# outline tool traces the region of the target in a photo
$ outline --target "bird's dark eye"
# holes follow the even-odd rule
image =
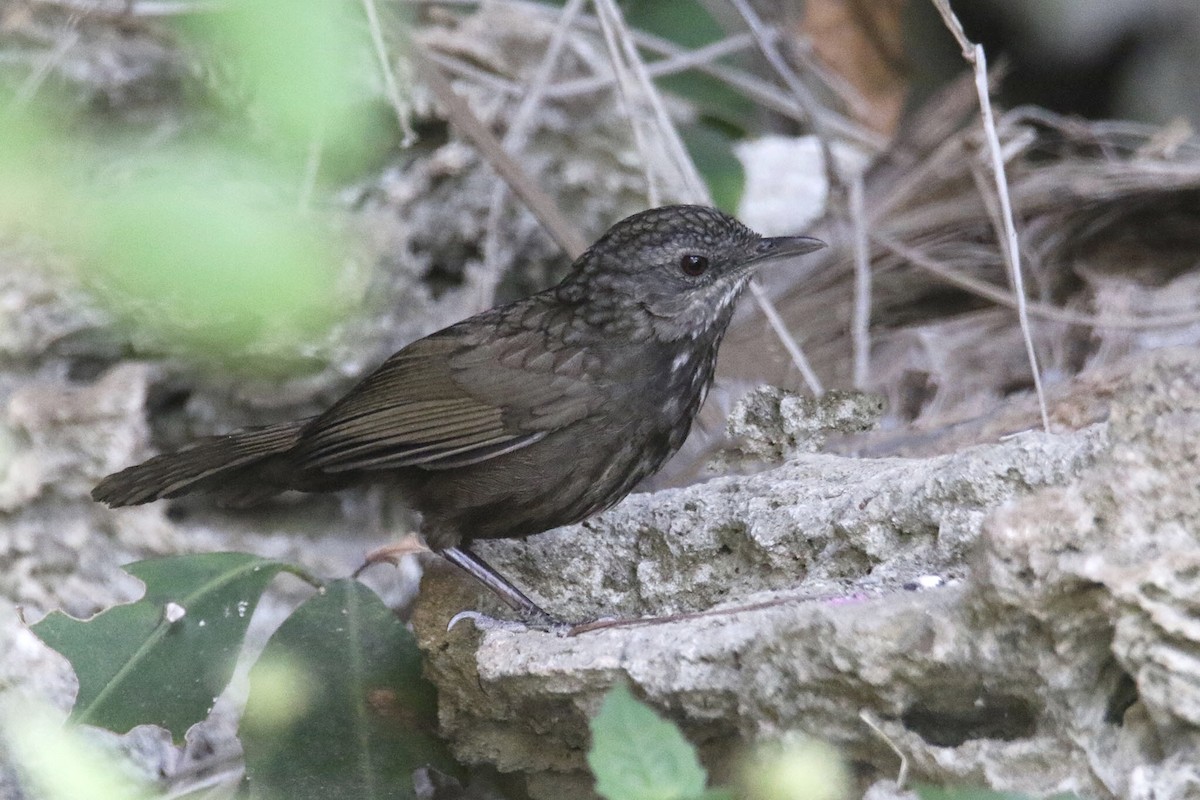
[[[709,261],[706,257],[694,254],[684,254],[680,259],[679,265],[682,272],[688,276],[695,277],[702,275],[708,269]]]

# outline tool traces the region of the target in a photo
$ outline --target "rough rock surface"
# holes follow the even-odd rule
[[[719,779],[740,743],[801,729],[840,745],[873,797],[894,796],[899,761],[892,748],[859,717],[866,714],[907,758],[914,780],[981,785],[1042,795],[1069,790],[1088,797],[1184,798],[1200,793],[1200,635],[1196,598],[1200,596],[1200,355],[1191,350],[1148,354],[1120,392],[1107,423],[1064,435],[1031,434],[945,457],[859,460],[803,455],[767,473],[634,498],[590,523],[527,540],[480,548],[497,567],[567,618],[610,613],[649,617],[642,625],[614,627],[565,638],[537,631],[445,629],[446,618],[466,599],[456,575],[432,572],[414,618],[432,677],[440,686],[442,725],[462,759],[524,774],[532,797],[588,797],[592,784],[584,769],[588,719],[611,683],[621,679],[683,727]],[[930,570],[955,578],[932,590],[903,591],[904,582]]]

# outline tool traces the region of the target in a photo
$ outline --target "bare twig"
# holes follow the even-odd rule
[[[403,134],[402,146],[409,147],[416,141],[416,135],[412,126],[410,110],[403,100],[386,47],[379,19],[375,0],[362,0],[367,17],[371,37],[384,81],[386,94],[396,116]]]
[[[309,209],[321,163],[324,144],[324,136],[319,132],[313,135],[310,141],[306,156],[305,163],[298,195],[298,206],[301,211],[305,211]]]
[[[502,144],[508,152],[516,152],[523,148],[528,139],[528,133],[547,86],[560,57],[569,29],[583,6],[585,0],[570,0],[564,7],[545,54],[502,140]],[[506,185],[501,181],[494,187],[490,202],[485,237],[484,258],[487,271],[486,280],[481,282],[479,304],[480,310],[494,304],[495,289],[499,281],[499,271],[495,262],[499,246],[499,223],[506,195]],[[569,253],[573,259],[580,253]]]
[[[661,77],[712,64],[718,59],[754,46],[753,37],[743,33],[730,36],[694,50],[672,47],[665,57],[646,66],[647,72],[651,77]],[[597,75],[589,77],[559,82],[548,87],[547,95],[557,98],[571,97],[596,92],[613,86],[616,81],[615,77],[607,75]]]
[[[907,783],[909,766],[907,757],[890,737],[886,735],[877,719],[868,709],[862,709],[859,714],[860,719],[896,754],[900,761],[900,765],[896,779],[897,789],[903,791]]]
[[[749,285],[750,290],[768,322],[812,393],[820,398],[824,393],[823,385],[807,358],[763,288],[756,280],[752,280]]]
[[[1006,307],[1015,309],[1016,301],[1012,293],[984,281],[960,273],[922,252],[904,244],[891,235],[880,231],[874,231],[869,234],[870,240],[946,283]],[[1200,323],[1200,311],[1140,318],[1111,315],[1094,315],[1077,312],[1055,306],[1032,301],[1026,304],[1030,314],[1050,321],[1101,329],[1148,330],[1189,325]]]
[[[629,30],[628,34],[637,46],[666,59],[646,65],[647,72],[655,77],[676,72],[685,64],[730,86],[765,108],[805,124],[814,119],[819,120],[819,127],[831,135],[850,141],[870,151],[879,152],[886,146],[887,140],[848,117],[818,103],[807,108],[798,106],[794,99],[774,85],[740,69],[716,61],[722,56],[741,48],[739,34],[692,51],[687,50],[668,40],[640,30]],[[439,54],[436,58],[443,67],[515,95],[520,90],[515,84],[485,73],[473,65]],[[556,98],[574,96],[612,86],[615,79],[609,76],[564,81],[548,87],[547,96]],[[560,13],[554,7],[528,0],[504,0],[507,4],[543,15]],[[413,2],[443,5],[476,6],[481,0],[408,0]],[[585,14],[579,17],[579,26],[591,30],[603,30],[597,17]],[[773,43],[778,37],[778,33],[764,26],[760,33]]]
[[[77,26],[77,16],[73,15],[67,22],[68,32],[58,42],[52,51],[46,54],[16,90],[12,102],[12,107],[20,107],[29,103],[37,93],[53,69],[79,41],[80,35]]]
[[[852,325],[852,337],[854,349],[854,368],[853,377],[855,389],[864,389],[869,379],[870,365],[871,270],[866,215],[864,208],[862,175],[856,173],[850,177],[848,198],[851,227],[853,232],[854,281],[854,307]]]
[[[510,157],[500,142],[475,115],[467,104],[454,90],[448,80],[426,56],[424,47],[413,40],[411,52],[417,67],[445,109],[450,120],[457,130],[477,147],[488,162],[506,182],[510,188],[526,205],[560,247],[573,257],[583,252],[587,245],[580,231],[563,216],[554,202],[515,160]]]
[[[767,62],[783,81],[798,106],[802,109],[813,128],[824,152],[826,167],[831,186],[842,185],[828,144],[829,133],[824,127],[824,122],[816,110],[820,105],[813,94],[787,62],[778,48],[767,26],[748,0],[730,0],[749,28]]]
[[[982,46],[973,44],[967,39],[960,23],[949,6],[949,0],[932,0],[947,26],[960,45],[963,57],[974,66],[977,93],[979,98],[984,135],[987,143],[1004,230],[1002,249],[1016,300],[1016,308],[1040,410],[1044,430],[1050,431],[1049,415],[1030,326],[1020,262],[1019,243],[1015,228],[1001,148],[991,108],[986,59]]]
[[[661,97],[646,70],[645,64],[629,34],[622,15],[614,0],[594,0],[594,6],[601,23],[612,66],[618,78],[617,86],[624,103],[648,177],[651,205],[660,205],[662,200],[658,181],[665,182],[667,195],[674,201],[689,199],[695,202],[707,201],[707,190],[695,169],[677,132],[666,111]],[[650,113],[642,114],[642,105]]]
[[[515,81],[507,79],[456,56],[435,50],[426,50],[426,58],[452,76],[464,78],[480,86],[496,92],[511,96],[518,96],[524,93],[525,87]]]

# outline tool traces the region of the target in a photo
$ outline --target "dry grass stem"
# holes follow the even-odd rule
[[[546,89],[558,63],[570,29],[582,8],[586,0],[569,0],[563,9],[542,59],[516,111],[502,140],[502,145],[507,152],[515,154],[525,147],[530,130],[536,124],[536,116],[545,95]],[[492,192],[485,231],[484,257],[486,276],[479,284],[477,307],[482,310],[494,304],[496,288],[501,278],[497,257],[500,246],[500,226],[507,190],[504,181],[499,181]],[[580,255],[581,251],[567,253],[572,259]]]
[[[559,246],[568,254],[580,254],[588,246],[581,232],[565,218],[555,202],[541,188],[537,183],[504,149],[502,144],[478,118],[463,99],[459,97],[438,67],[425,57],[425,48],[413,40],[412,54],[418,69],[445,109],[451,124],[479,150],[481,154],[536,217]]]
[[[1003,235],[1000,240],[1016,301],[1016,308],[1042,417],[1043,430],[1050,431],[1049,416],[1042,379],[1030,326],[1020,260],[1020,249],[1013,217],[1003,156],[992,112],[986,58],[982,46],[972,44],[966,37],[961,25],[951,9],[948,0],[933,0],[946,25],[961,46],[963,56],[974,68],[976,89],[979,100],[983,130],[990,157],[996,195],[999,201]]]
[[[854,272],[854,305],[852,335],[854,358],[854,388],[862,389],[867,386],[870,372],[870,359],[871,269],[866,216],[863,197],[863,180],[861,174],[854,174],[849,178],[848,208],[853,236]]]

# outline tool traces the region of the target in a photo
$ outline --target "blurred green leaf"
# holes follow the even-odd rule
[[[719,41],[725,33],[700,0],[677,0],[668,3],[661,0],[636,0],[627,4],[625,18],[630,26],[670,41],[686,49],[694,49]],[[739,136],[751,128],[758,110],[756,104],[741,93],[714,77],[695,70],[690,70],[657,79],[662,89],[685,98],[692,103],[706,123],[718,122],[732,135]]]
[[[586,759],[596,779],[596,791],[607,800],[691,800],[705,793],[706,774],[697,757],[695,750],[674,724],[661,718],[649,707],[635,699],[625,685],[617,684],[609,691],[599,712],[591,723],[593,743]]]
[[[395,130],[390,117],[369,113],[371,102],[380,95],[374,79],[379,70],[361,3],[350,0],[256,0],[232,4],[219,11],[186,18],[180,27],[221,60],[223,69],[235,72],[241,89],[248,93],[251,117],[264,125],[273,144],[272,158],[307,158],[314,146],[338,161],[341,172],[351,168],[346,162],[363,161],[379,148],[382,130]],[[391,27],[405,24],[402,18],[394,14],[386,20]]]
[[[21,797],[35,797],[41,800],[139,800],[153,797],[149,787],[137,783],[114,761],[112,753],[101,749],[81,736],[78,731],[63,726],[55,713],[43,706],[29,703],[12,703],[10,697],[0,713],[0,722],[6,766],[15,768],[22,777],[24,786],[31,791]]]
[[[345,312],[349,299],[342,287],[337,238],[322,221],[273,196],[274,176],[261,173],[235,183],[228,161],[193,153],[175,155],[166,171],[126,179],[117,191],[81,190],[82,211],[74,232],[62,231],[85,264],[84,282],[122,319],[161,342],[182,345],[207,354],[294,348],[296,342],[321,335]]]
[[[43,231],[53,231],[68,201],[69,193],[66,178],[63,139],[50,111],[42,107],[13,107],[11,98],[0,92],[0,188],[0,228],[18,227]]]
[[[715,42],[723,36],[723,31],[700,0],[674,0],[668,3],[661,0],[627,0],[623,5],[626,22],[631,26],[670,40],[684,47],[695,48]]]
[[[54,611],[31,628],[37,636],[71,662],[79,681],[79,691],[70,720],[123,733],[140,724],[154,724],[166,728],[178,743],[191,725],[204,719],[230,679],[250,618],[266,585],[287,565],[235,552],[174,557],[133,563],[124,569],[145,583],[146,595],[136,602],[111,608],[88,620],[77,620]]]
[[[800,797],[809,800],[845,800],[853,795],[853,782],[850,772],[838,751],[830,744],[793,731],[779,740],[760,743],[750,757],[744,762],[740,771],[741,795],[748,800],[793,800]]]
[[[372,591],[356,581],[336,581],[304,604],[276,631],[251,672],[249,697],[241,728],[247,773],[254,797],[325,800],[333,796],[365,800],[414,798],[412,771],[430,763],[445,772],[458,770],[434,734],[436,727],[436,699],[433,687],[421,675],[421,658],[414,637]]]
[[[744,168],[733,150],[733,140],[713,127],[703,123],[681,126],[680,134],[698,170],[707,184],[715,206],[735,215],[744,190],[745,179]]]

